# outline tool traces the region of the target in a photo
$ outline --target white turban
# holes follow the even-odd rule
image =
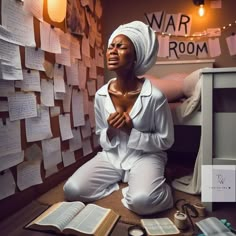
[[[157,57],[158,43],[155,32],[152,29],[149,25],[147,25],[140,21],[134,21],[129,23],[121,25],[112,33],[108,41],[108,46],[110,45],[115,37],[121,34],[127,36],[132,42],[135,48],[137,61],[134,68],[136,76],[137,75],[142,75],[146,73],[154,64],[156,61]]]

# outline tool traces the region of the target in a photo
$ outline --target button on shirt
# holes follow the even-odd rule
[[[109,139],[107,135],[108,124],[107,120],[110,114],[116,111],[108,91],[111,80],[97,91],[95,97],[95,106],[96,132],[100,137],[100,144],[103,150],[100,154],[107,158],[117,169],[129,170],[132,166],[134,162],[141,158],[151,155],[166,158],[165,150],[171,147],[174,141],[174,131],[172,118],[168,103],[166,98],[160,90],[155,87],[153,87],[149,80],[145,79],[140,93],[129,114],[132,120],[133,127],[129,136],[124,132],[117,129],[116,134],[111,141]]]

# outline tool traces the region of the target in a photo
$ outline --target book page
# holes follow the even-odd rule
[[[235,234],[231,233],[229,229],[223,224],[222,223],[218,218],[214,217],[211,217],[204,219],[198,222],[196,222],[196,224],[205,235],[233,235]],[[229,233],[231,234],[226,234]]]
[[[141,219],[141,223],[146,230],[149,236],[150,235],[170,235],[179,234],[180,232],[174,224],[169,218],[154,218],[152,219]]]
[[[98,206],[94,204],[89,204],[65,227],[65,229],[72,229],[85,233],[89,234],[93,234],[110,211],[110,209],[108,209]]]
[[[84,204],[81,202],[64,202],[56,204],[55,204],[32,222],[38,225],[49,225],[54,226],[58,228],[62,231],[62,230],[75,216],[79,212],[84,208]]]

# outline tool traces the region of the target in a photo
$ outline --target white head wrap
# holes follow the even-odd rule
[[[111,35],[108,41],[108,46],[110,45],[115,37],[121,34],[127,36],[132,42],[135,48],[137,60],[134,70],[136,75],[142,75],[152,67],[156,61],[157,57],[158,43],[155,32],[152,29],[149,25],[147,25],[140,21],[135,21],[122,25],[120,25]]]

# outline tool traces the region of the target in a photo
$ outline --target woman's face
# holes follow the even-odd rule
[[[119,35],[114,38],[112,42],[108,47],[106,54],[107,64],[107,68],[112,71],[123,71],[132,70],[134,66],[134,63],[136,59],[135,49],[133,44],[129,38],[127,36],[123,35]]]

